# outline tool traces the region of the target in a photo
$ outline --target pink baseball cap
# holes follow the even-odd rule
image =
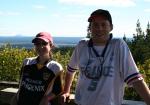
[[[53,39],[50,33],[46,32],[41,32],[39,33],[38,33],[34,39],[33,38],[32,43],[34,43],[38,40],[36,39],[40,39],[48,43],[48,42],[52,42],[50,43],[53,44]]]

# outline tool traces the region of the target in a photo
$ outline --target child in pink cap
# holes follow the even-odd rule
[[[61,65],[62,64],[60,64],[52,59],[52,51],[51,51],[54,45],[53,43],[53,39],[50,33],[44,32],[39,32],[32,41],[33,45],[34,44],[37,55],[36,57],[26,58],[23,62],[23,64],[21,70],[20,82],[18,91],[16,97],[13,98],[12,105],[55,105],[53,99],[57,96],[62,92],[62,80],[61,78],[63,69]],[[16,100],[16,104],[15,102]]]

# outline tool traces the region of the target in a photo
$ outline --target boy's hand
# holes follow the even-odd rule
[[[61,99],[60,102],[61,100],[61,105],[66,105],[66,103],[69,103],[70,99],[69,100],[70,94],[68,93],[64,93],[61,95]]]

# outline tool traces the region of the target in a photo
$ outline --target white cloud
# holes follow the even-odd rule
[[[21,14],[18,12],[6,12],[0,11],[0,16],[16,16]]]
[[[12,17],[12,15],[17,16],[15,15],[20,15],[20,13],[18,12],[7,12],[7,15],[11,15]]]
[[[150,12],[150,7],[149,9],[145,9],[144,11],[146,12]]]
[[[146,2],[150,2],[150,0],[145,0]]]
[[[58,1],[62,3],[75,4],[84,5],[91,6],[89,5],[94,6],[119,6],[124,7],[135,6],[135,4],[134,0],[60,0]]]
[[[43,5],[33,5],[33,8],[40,9],[45,9],[47,7]]]
[[[83,14],[70,14],[66,15],[67,17],[72,18],[78,18],[85,17],[85,15]]]
[[[60,17],[60,14],[55,14],[57,13],[51,15],[58,18]]]
[[[0,27],[0,32],[2,30],[6,30],[8,28]]]
[[[2,10],[1,12],[0,10],[0,17],[3,13]]]
[[[64,20],[68,20],[66,21],[73,20],[80,20],[86,18],[87,18],[87,16],[85,12],[79,11],[81,12],[75,13],[62,13],[64,14],[60,13],[55,13],[50,16],[53,16],[56,20],[56,18],[59,19],[60,19],[60,17]]]

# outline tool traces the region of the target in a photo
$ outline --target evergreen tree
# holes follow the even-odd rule
[[[142,34],[142,29],[141,28],[139,18],[137,21],[136,27],[137,26],[136,30],[137,34],[137,36],[143,35]]]
[[[150,59],[150,52],[149,54],[150,50],[150,25],[148,21],[148,23],[146,32],[146,36],[142,30],[140,23],[139,19],[138,21],[137,19],[136,30],[136,34],[133,34],[133,41],[132,39],[131,43],[128,43],[134,58],[136,62],[137,64],[137,62],[141,64],[143,64],[146,60]]]
[[[145,59],[147,60],[150,59],[150,25],[148,21],[146,32],[145,41],[145,46],[146,44],[145,48],[146,52],[144,55],[145,55]]]
[[[149,42],[150,42],[150,25],[148,21],[146,32],[146,41]]]
[[[131,48],[132,53],[134,58],[137,64],[138,61],[141,65],[144,61],[145,59],[145,58],[143,54],[145,53],[145,48],[144,50],[145,44],[145,36],[143,31],[142,31],[139,19],[137,20],[136,29],[136,34],[133,34],[133,39],[130,46]]]
[[[124,33],[123,39],[126,43],[127,41],[127,39],[125,34]]]

